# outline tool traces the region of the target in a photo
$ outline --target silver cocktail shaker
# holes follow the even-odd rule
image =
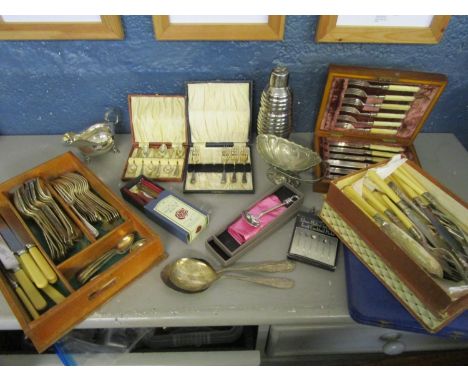
[[[288,81],[289,73],[287,67],[276,67],[272,72],[270,78],[269,83],[262,93],[259,112],[257,122],[257,130],[258,134],[271,134],[288,139],[292,129],[292,95],[288,85]]]

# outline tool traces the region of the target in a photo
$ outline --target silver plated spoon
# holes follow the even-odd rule
[[[221,278],[227,278],[245,281],[266,286],[282,289],[288,289],[294,287],[294,281],[288,278],[268,277],[255,276],[236,274],[227,274],[228,268],[217,272],[213,267],[206,262],[200,259],[190,258],[182,258],[166,265],[161,272],[161,278],[166,285],[175,290],[187,293],[194,293],[201,292],[209,288],[213,283]]]
[[[261,212],[257,215],[255,215],[246,210],[242,212],[242,216],[247,223],[252,226],[257,228],[260,226],[261,222],[261,217],[283,206],[287,206],[300,198],[296,194],[291,197],[286,199],[281,203]]]

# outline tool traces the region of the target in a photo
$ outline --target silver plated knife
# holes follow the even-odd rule
[[[358,148],[338,147],[330,146],[328,151],[335,153],[351,154],[358,155],[364,155],[374,157],[378,157],[382,160],[386,158],[390,158],[394,156],[396,154],[395,153],[370,150],[362,149]]]
[[[362,149],[366,149],[376,151],[380,151],[396,153],[403,152],[405,151],[405,148],[398,146],[377,145],[371,144],[360,144],[345,142],[336,142],[330,141],[328,146],[339,147],[355,148]]]

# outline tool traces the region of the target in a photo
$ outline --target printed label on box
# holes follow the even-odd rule
[[[206,216],[200,212],[185,203],[173,195],[169,195],[157,203],[153,210],[168,219],[173,223],[188,232],[191,241],[193,236],[202,230],[206,223]]]

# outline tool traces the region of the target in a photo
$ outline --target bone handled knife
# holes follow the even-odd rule
[[[18,258],[19,263],[23,269],[27,272],[34,284],[39,288],[43,288],[48,285],[48,281],[40,270],[27,250],[24,245],[21,244],[15,236],[13,232],[7,227],[5,222],[0,217],[0,234],[12,252],[16,254]]]
[[[352,173],[356,171],[354,169],[337,167],[329,166],[327,170],[328,173],[332,174],[347,175]]]
[[[332,159],[344,160],[348,161],[369,162],[378,163],[386,160],[386,158],[373,157],[369,156],[353,155],[350,154],[330,153],[329,158]]]
[[[415,97],[413,96],[401,96],[393,95],[377,96],[373,96],[369,95],[369,98],[378,98],[382,99],[386,101],[396,101],[411,102],[415,100]]]
[[[20,262],[31,276],[32,279],[38,288],[43,288],[49,283],[54,284],[57,280],[57,275],[37,247],[33,244],[23,244],[27,243],[28,239],[20,241],[15,233],[22,233],[18,231],[14,232],[8,227],[4,220],[0,216],[0,233],[12,251],[17,253],[20,259]]]
[[[4,241],[0,237],[0,261],[5,269],[12,273],[33,306],[37,311],[41,311],[47,307],[47,302],[42,296],[39,291],[36,287],[32,282],[23,269],[21,269],[18,261],[16,256],[13,254]]]
[[[356,169],[361,169],[369,167],[371,164],[360,162],[356,162],[340,160],[332,159],[326,159],[325,162],[332,166],[339,167],[351,168]]]
[[[383,158],[381,159],[390,158],[394,156],[396,154],[391,152],[386,152],[371,150],[361,149],[357,148],[339,147],[330,146],[329,148],[330,152],[335,153],[351,154],[360,155],[364,155],[374,157],[379,157],[375,159]]]
[[[385,121],[359,121],[353,117],[352,117],[348,115],[344,115],[340,114],[336,120],[341,121],[348,122],[355,125],[357,124],[370,126],[383,127],[393,127],[397,128],[401,126],[402,124],[401,122]]]
[[[38,312],[24,291],[21,287],[16,281],[11,273],[7,272],[5,272],[5,274],[16,293],[29,313],[32,318],[35,319],[39,318],[39,314]]]
[[[347,142],[335,142],[331,141],[330,143],[329,141],[329,146],[344,148],[349,148],[364,149],[377,151],[381,151],[395,153],[403,152],[406,150],[402,147],[398,146],[374,145],[375,144],[358,144]]]
[[[386,90],[392,91],[405,92],[411,92],[415,93],[419,91],[420,89],[419,87],[415,86],[396,85],[387,85],[386,88]]]

